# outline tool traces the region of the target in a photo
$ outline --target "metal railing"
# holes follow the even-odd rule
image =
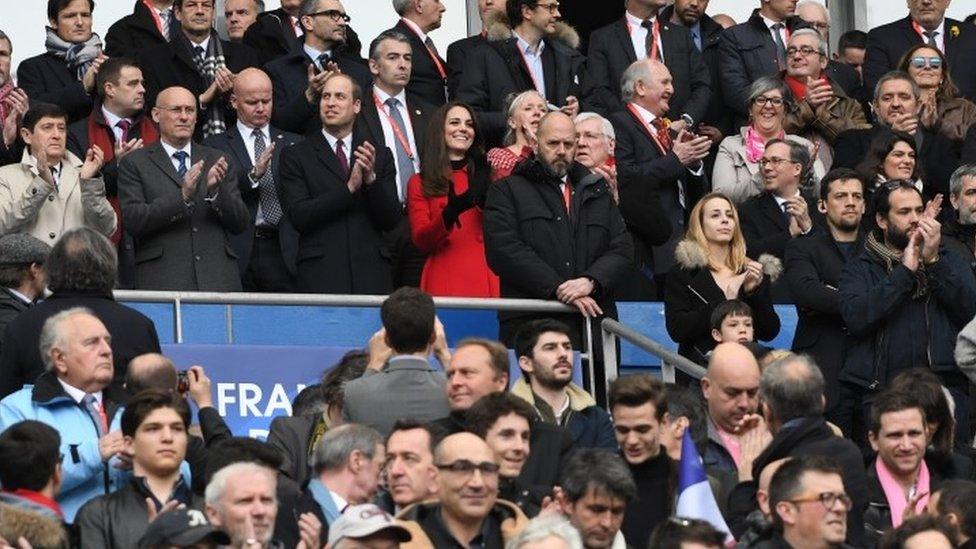
[[[605,318],[601,323],[601,333],[605,382],[605,386],[609,388],[610,381],[618,375],[618,362],[616,342],[618,338],[625,340],[639,348],[662,360],[662,378],[665,383],[673,383],[675,379],[675,368],[697,379],[701,379],[706,373],[705,368],[681,356],[666,348],[659,343],[613,319]]]
[[[183,343],[183,304],[226,305],[225,316],[227,324],[228,341],[233,343],[233,321],[232,306],[238,305],[319,306],[342,307],[380,307],[387,296],[371,295],[280,294],[268,293],[154,291],[132,290],[114,290],[115,300],[126,302],[161,303],[172,303],[174,312],[174,339],[176,343]],[[435,306],[439,308],[477,310],[564,313],[579,313],[578,309],[556,301],[499,298],[493,299],[476,298],[434,297]],[[584,316],[584,350],[579,357],[587,364],[588,381],[595,379],[592,328],[592,320]]]

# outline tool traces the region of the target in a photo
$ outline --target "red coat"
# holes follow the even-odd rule
[[[428,254],[421,278],[421,289],[434,296],[480,297],[498,297],[500,293],[498,277],[488,267],[485,252],[483,232],[483,211],[476,207],[463,212],[459,218],[460,228],[454,227],[450,232],[445,228],[441,213],[447,203],[447,196],[428,197],[423,194],[420,174],[416,174],[408,181],[407,204],[412,240],[419,250]],[[467,168],[454,171],[452,176],[455,193],[462,194],[468,190]]]

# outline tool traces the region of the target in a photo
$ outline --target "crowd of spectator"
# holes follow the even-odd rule
[[[11,75],[12,42],[0,33],[0,547],[471,548],[671,548],[976,547],[976,468],[972,417],[976,359],[976,97],[976,25],[944,16],[951,0],[907,0],[907,16],[874,29],[845,32],[831,54],[829,11],[817,0],[760,0],[747,22],[707,13],[708,0],[627,0],[622,18],[581,38],[553,0],[478,0],[482,33],[452,43],[443,58],[431,38],[449,5],[440,0],[392,0],[396,26],[361,41],[340,0],[284,0],[272,11],[251,0],[141,0],[101,38],[93,32],[94,0],[47,0],[45,53],[21,61]],[[291,416],[274,418],[266,442],[235,436],[214,407],[210,380],[201,365],[182,372],[162,353],[153,321],[112,298],[114,289],[385,295],[379,331],[293,399]],[[574,384],[574,350],[583,348],[585,318],[616,318],[618,301],[663,301],[665,328],[682,356],[707,369],[700,381],[683,371],[672,384],[648,374],[622,374],[605,387]],[[451,349],[431,296],[528,298],[563,302],[565,314],[500,311],[498,339],[460,338]],[[697,463],[721,521],[681,516],[679,477]],[[784,326],[774,304],[795,305],[798,320],[790,350],[767,347]]]

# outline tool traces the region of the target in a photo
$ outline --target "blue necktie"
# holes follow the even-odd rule
[[[179,163],[177,170],[178,174],[181,178],[184,177],[188,170],[187,164],[187,160],[189,156],[185,151],[177,151],[172,155]]]
[[[399,190],[399,198],[401,202],[405,202],[407,185],[410,178],[415,172],[413,161],[408,154],[401,141],[401,140],[394,136],[395,149],[400,181]],[[388,108],[391,118],[400,129],[404,138],[407,139],[406,130],[406,126],[399,110],[399,100],[393,97],[389,97],[385,102]]]

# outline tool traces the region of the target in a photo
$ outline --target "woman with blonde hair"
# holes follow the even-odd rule
[[[507,112],[507,128],[502,147],[496,147],[489,150],[487,154],[488,162],[492,169],[492,180],[498,180],[510,175],[517,164],[533,155],[536,142],[535,136],[541,119],[547,112],[546,100],[534,89],[517,94],[510,100]]]
[[[779,333],[780,321],[773,307],[769,291],[770,284],[778,277],[782,269],[780,261],[771,255],[762,255],[757,262],[746,257],[746,245],[735,206],[725,194],[713,192],[700,199],[690,213],[687,233],[675,250],[676,263],[667,276],[664,299],[666,327],[671,339],[679,344],[679,354],[704,365],[707,354],[716,346],[711,334],[711,315],[716,306],[728,299],[740,299],[752,308],[755,340],[770,341]]]

